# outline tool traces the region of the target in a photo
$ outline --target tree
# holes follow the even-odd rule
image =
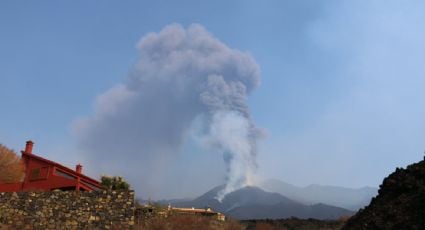
[[[1,144],[0,145],[0,183],[14,183],[22,181],[24,176],[24,164],[14,151]]]
[[[121,177],[115,176],[114,177],[106,176],[105,175],[101,177],[101,185],[107,190],[128,190],[130,189],[130,185]]]

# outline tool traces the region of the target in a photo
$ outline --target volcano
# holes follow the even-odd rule
[[[336,219],[343,216],[350,216],[354,214],[352,211],[334,206],[324,204],[306,205],[290,199],[278,193],[267,192],[258,187],[252,186],[243,187],[226,195],[221,202],[216,199],[217,195],[225,186],[217,186],[195,199],[190,201],[176,202],[175,203],[171,202],[171,205],[177,207],[187,207],[204,208],[209,207],[216,211],[224,213],[225,215],[238,220],[255,219],[277,219],[293,217],[302,218],[329,219]]]

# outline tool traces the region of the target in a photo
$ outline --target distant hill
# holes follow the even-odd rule
[[[277,192],[291,199],[308,205],[322,203],[339,207],[355,211],[369,204],[371,199],[377,194],[377,188],[367,187],[356,189],[333,186],[311,185],[304,187],[295,186],[276,179],[262,181],[259,186],[265,190],[271,192]]]
[[[384,180],[380,187],[378,196],[372,200],[369,206],[359,211],[356,215],[349,219],[343,229],[408,229],[425,229],[425,157],[424,160],[414,164],[410,165],[405,169],[398,168]]]
[[[310,218],[322,220],[335,220],[341,217],[350,216],[354,214],[354,212],[341,208],[327,205],[323,204],[318,204],[309,206],[300,204],[301,203],[295,203],[291,205],[279,203],[274,205],[250,205],[239,207],[226,213],[227,215],[236,219],[244,220],[263,219],[278,219],[294,217],[302,219],[308,219]]]
[[[267,192],[257,187],[248,186],[228,194],[224,198],[221,203],[215,199],[217,193],[223,189],[223,186],[218,186],[199,197],[191,201],[188,201],[172,203],[173,206],[180,207],[190,207],[203,208],[210,207],[214,210],[224,213],[226,215],[236,219],[276,219],[292,217],[305,218],[328,219],[335,219],[344,216],[349,216],[355,213],[345,209],[323,204],[309,205],[305,205],[290,199],[280,194],[276,193]]]

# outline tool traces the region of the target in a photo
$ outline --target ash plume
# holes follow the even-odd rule
[[[165,182],[158,182],[157,176],[166,165],[167,160],[177,155],[186,141],[195,120],[202,120],[202,138],[208,148],[222,154],[227,166],[226,187],[217,198],[221,199],[225,194],[250,183],[256,168],[256,142],[260,133],[251,118],[247,102],[247,95],[258,86],[260,81],[260,72],[259,67],[250,55],[228,47],[213,36],[200,25],[194,24],[186,28],[175,24],[166,27],[158,33],[151,33],[143,37],[138,44],[139,57],[125,82],[112,88],[98,97],[95,104],[95,112],[92,116],[78,120],[73,126],[80,146],[90,159],[95,159],[101,169],[127,175],[136,190],[141,190],[146,194],[155,194]]]

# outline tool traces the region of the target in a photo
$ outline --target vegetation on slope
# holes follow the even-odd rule
[[[24,173],[24,166],[19,156],[12,150],[1,144],[0,145],[0,183],[14,183],[19,182],[23,179]]]
[[[182,229],[189,230],[197,230],[201,229],[210,230],[240,230],[244,229],[242,225],[236,221],[231,220],[223,222],[210,217],[190,215],[171,215],[173,216],[165,217],[157,216],[149,219],[137,225],[135,229],[146,229],[151,230],[155,229],[168,230],[178,230]]]

